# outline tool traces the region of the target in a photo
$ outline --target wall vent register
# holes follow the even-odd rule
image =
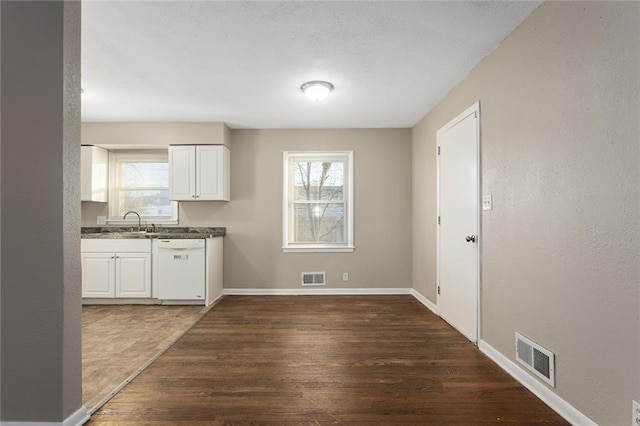
[[[555,357],[554,353],[516,332],[516,358],[518,361],[551,386],[555,388]]]
[[[325,285],[325,272],[303,272],[301,276],[302,282],[302,286],[321,286]]]

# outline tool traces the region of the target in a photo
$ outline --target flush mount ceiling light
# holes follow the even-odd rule
[[[304,92],[307,97],[317,102],[325,98],[334,88],[332,84],[328,82],[324,81],[311,81],[304,83],[301,87],[302,92]]]

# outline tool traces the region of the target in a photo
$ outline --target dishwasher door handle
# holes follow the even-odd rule
[[[160,251],[191,251],[204,250],[204,247],[187,247],[171,248],[159,246],[158,249]]]

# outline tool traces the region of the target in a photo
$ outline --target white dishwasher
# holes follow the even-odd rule
[[[205,300],[205,239],[159,239],[157,243],[158,266],[157,270],[158,276],[158,298],[165,300]]]

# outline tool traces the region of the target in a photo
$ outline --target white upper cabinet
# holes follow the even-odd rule
[[[196,151],[194,146],[169,146],[169,160],[169,198],[173,200],[194,200],[196,192],[196,161],[195,159]]]
[[[182,146],[169,146],[169,198],[173,200],[182,201],[230,200],[230,150],[224,145],[182,145]]]
[[[108,151],[102,148],[94,146],[81,146],[81,201],[108,202]]]
[[[229,169],[229,150],[224,146],[196,146],[196,198],[199,200],[229,200],[229,179],[228,175]]]

